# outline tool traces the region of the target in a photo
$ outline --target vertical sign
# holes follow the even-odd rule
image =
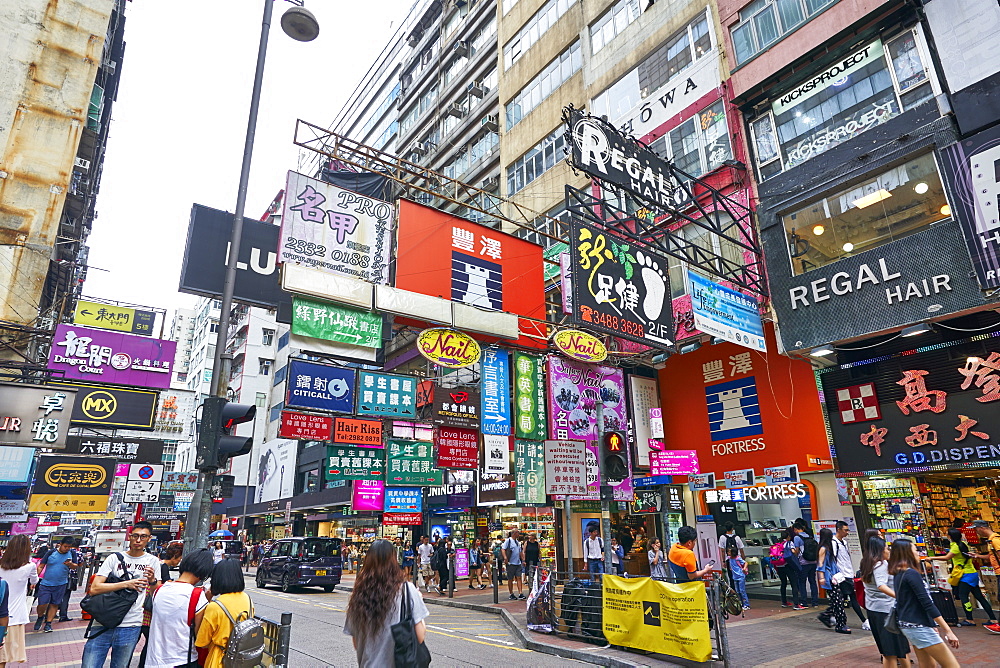
[[[572,440],[545,440],[545,465],[546,494],[578,495],[587,493],[587,449],[584,441]]]
[[[479,451],[478,432],[472,429],[441,427],[437,430],[436,441],[438,448],[437,466],[441,468],[472,469],[478,468],[479,462]]]
[[[517,505],[528,504],[541,504],[546,503],[544,454],[542,441],[518,440],[515,443],[515,463],[516,501]]]
[[[483,474],[506,474],[510,473],[509,461],[510,461],[510,440],[508,436],[504,436],[484,435]]]
[[[635,464],[639,467],[649,465],[651,447],[649,442],[651,438],[662,438],[662,428],[658,437],[653,433],[650,416],[652,409],[658,407],[660,402],[656,379],[633,375],[629,375],[628,380],[631,402],[631,418],[634,429],[636,447],[635,451],[637,458]]]
[[[515,432],[517,438],[542,441],[547,437],[547,424],[545,394],[545,386],[542,361],[540,357],[519,352],[515,352],[514,357]]]
[[[481,373],[481,397],[482,405],[480,418],[482,433],[492,435],[509,436],[511,432],[511,421],[509,391],[509,374],[508,369],[509,353],[506,349],[488,348],[483,353]]]

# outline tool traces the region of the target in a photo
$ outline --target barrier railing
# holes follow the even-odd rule
[[[264,655],[261,665],[270,668],[287,668],[289,664],[290,644],[290,635],[292,619],[292,612],[283,612],[279,623],[261,616],[255,616],[263,624],[265,635]]]

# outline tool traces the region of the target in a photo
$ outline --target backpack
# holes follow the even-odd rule
[[[819,544],[814,538],[807,536],[801,536],[803,543],[802,558],[808,562],[814,562],[818,560]]]
[[[213,600],[223,611],[232,624],[232,628],[223,654],[222,663],[223,668],[255,668],[260,665],[263,656],[265,640],[264,628],[260,621],[246,613],[240,613],[241,621],[236,621],[225,606],[217,600]],[[244,614],[248,616],[243,619]]]
[[[770,562],[772,566],[780,567],[785,565],[785,559],[783,556],[785,542],[780,542],[771,546],[769,553]]]
[[[731,549],[738,549],[738,544],[735,533],[732,535],[726,534],[725,550],[727,559],[729,557]]]
[[[442,548],[440,549],[435,549],[431,559],[431,567],[435,570],[443,570],[446,566],[445,560],[446,556],[446,550]]]

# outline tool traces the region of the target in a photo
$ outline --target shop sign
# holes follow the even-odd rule
[[[385,502],[383,510],[386,512],[412,512],[419,513],[423,511],[423,492],[421,488],[417,487],[387,487],[385,491]]]
[[[472,470],[450,470],[446,472],[445,482],[443,486],[429,488],[427,494],[428,505],[437,507],[454,508],[465,508],[472,507],[475,503],[476,472]]]
[[[695,491],[713,489],[716,487],[715,473],[702,473],[700,474],[690,475],[688,480],[691,491]]]
[[[644,467],[649,465],[649,459],[650,451],[654,449],[651,445],[652,437],[651,421],[650,417],[651,411],[660,403],[656,379],[629,374],[628,380],[630,415],[636,446],[635,450],[637,467]]]
[[[198,407],[197,402],[197,392],[171,389],[158,392],[158,404],[156,408],[152,429],[127,429],[119,431],[116,435],[131,437],[137,435],[128,432],[133,431],[150,431],[151,433],[142,434],[142,438],[151,438],[167,440],[184,441],[192,439],[195,421],[195,414]],[[82,392],[83,386],[78,386]],[[73,422],[77,421],[76,414]]]
[[[361,445],[370,448],[383,448],[382,439],[383,426],[381,421],[373,420],[364,420],[338,417],[334,421],[334,427],[332,440],[337,443],[347,443]],[[328,439],[315,439],[319,441]]]
[[[669,264],[668,258],[647,246],[633,248],[631,243],[604,230],[587,224],[574,217],[571,221],[571,242],[573,262],[573,320],[580,325],[645,345],[664,349],[672,344],[673,328],[671,295],[667,272]]]
[[[477,469],[479,465],[479,445],[478,432],[474,429],[439,427],[435,435],[435,443],[438,449],[437,467],[447,469]]]
[[[681,488],[674,486],[666,487],[667,495],[666,503],[668,511],[684,513],[684,506],[683,497],[681,492]]]
[[[510,438],[507,436],[500,436],[484,435],[483,474],[506,474],[510,472]]]
[[[29,501],[28,512],[77,511],[106,512],[114,476],[115,460],[91,457],[75,457],[40,455]]]
[[[387,446],[388,464],[386,479],[389,485],[411,485],[420,486],[439,485],[443,484],[442,472],[435,465],[432,443],[427,442],[398,439],[389,439]]]
[[[382,515],[382,524],[388,526],[418,526],[423,524],[423,517],[422,513],[391,513],[387,512]]]
[[[435,385],[433,391],[433,418],[435,422],[450,426],[477,429],[480,425],[479,413],[480,405],[479,391],[475,389],[455,388],[446,388]]]
[[[700,331],[754,350],[765,351],[766,349],[759,304],[756,299],[709,280],[688,269],[695,324]]]
[[[66,448],[66,436],[77,397],[75,390],[14,384],[0,384],[0,445],[41,447],[61,449]]]
[[[465,548],[460,548],[455,550],[455,557],[454,561],[455,567],[455,577],[460,578],[468,577],[470,564],[469,557],[469,550]]]
[[[416,414],[416,381],[413,377],[365,371],[361,371],[359,381],[358,414],[385,417],[407,417],[414,418]]]
[[[874,61],[884,57],[884,50],[881,41],[875,41],[847,55],[840,61],[787,93],[776,98],[772,103],[772,110],[775,115],[780,115],[834,85],[841,85],[848,76]]]
[[[558,331],[553,338],[553,342],[559,351],[572,359],[589,363],[596,363],[606,360],[608,351],[606,347],[602,341],[590,333],[574,329],[564,329]]]
[[[380,348],[382,341],[383,318],[381,314],[295,296],[293,302],[291,330],[294,335],[372,348]]]
[[[624,394],[624,374],[620,368],[585,364],[567,360],[551,354],[548,359],[549,405],[550,418],[549,423],[550,435],[555,439],[596,440],[596,401],[603,401],[604,430],[623,430],[627,427]]]
[[[0,447],[0,481],[19,483],[24,483],[29,480],[35,452],[34,448],[16,447]]]
[[[169,471],[165,471],[163,474],[161,490],[165,492],[184,491],[196,491],[198,474],[196,471],[187,472]]]
[[[755,483],[755,473],[753,468],[748,469],[744,469],[724,472],[724,478],[726,483],[726,487],[730,489],[753,486]]]
[[[388,282],[393,233],[395,225],[394,209],[390,203],[347,190],[289,170],[282,211],[279,262],[300,264],[334,274],[342,275],[370,283],[384,284]]]
[[[631,512],[641,514],[654,514],[660,512],[662,507],[662,497],[659,490],[635,490],[633,499],[631,503]]]
[[[282,411],[278,434],[279,438],[302,440],[331,441],[333,419],[328,416],[313,415],[290,411]]]
[[[663,421],[662,408],[650,408],[649,411],[650,416],[649,420],[650,426],[650,437],[657,439],[662,439],[664,436]]]
[[[685,475],[696,474],[700,472],[697,451],[693,450],[666,450],[650,452],[650,467],[652,476],[665,475]]]
[[[322,410],[343,413],[354,413],[354,398],[355,370],[293,359],[288,362],[288,373],[286,405],[293,407]]]
[[[385,449],[370,449],[337,445],[327,446],[327,461],[326,481],[335,480],[360,479],[369,480],[380,479],[385,473]]]
[[[74,436],[67,436],[67,448],[61,454],[73,454],[115,457],[118,461],[143,464],[161,464],[165,445],[164,440],[154,439],[139,439],[112,437]]]
[[[132,480],[127,480],[125,490],[122,499],[124,503],[142,503],[155,504],[159,500],[160,488],[160,481]]]
[[[764,468],[764,477],[767,485],[775,485],[787,483],[794,483],[799,481],[799,476],[798,465],[790,465]]]
[[[382,511],[384,503],[384,482],[381,480],[354,480],[352,488],[352,502],[351,506],[353,510],[364,511]]]
[[[417,348],[421,355],[433,363],[448,368],[458,369],[468,367],[479,362],[481,355],[481,349],[478,343],[471,337],[463,332],[446,328],[432,328],[421,331],[417,340]]]
[[[514,474],[484,474],[480,476],[478,491],[478,506],[487,506],[513,504],[516,499],[516,483]]]
[[[156,318],[156,313],[152,311],[142,310],[83,300],[78,300],[74,315],[74,324],[97,328],[147,336],[151,336]]]
[[[515,499],[517,504],[540,504],[546,502],[545,465],[543,443],[537,440],[515,440],[515,455],[514,459],[515,473]]]
[[[515,434],[517,438],[542,441],[547,436],[547,419],[545,395],[545,382],[542,358],[520,352],[514,352],[514,389],[515,395],[514,408]]]
[[[545,461],[546,494],[571,495],[583,495],[588,493],[587,450],[585,442],[576,440],[546,440],[544,453]]]
[[[74,426],[81,425],[110,428],[122,428],[140,431],[150,431],[154,429],[159,393],[155,391],[63,383],[52,383],[60,388],[70,388],[77,393],[70,420]]]
[[[484,352],[481,367],[482,404],[481,408],[482,432],[486,435],[511,436],[511,420],[509,378],[509,352],[505,349],[491,347]]]
[[[176,348],[175,342],[59,323],[54,336],[49,361],[47,368],[64,371],[64,378],[85,380],[106,383],[165,389],[169,387]]]

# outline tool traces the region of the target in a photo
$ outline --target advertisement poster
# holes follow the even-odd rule
[[[256,502],[258,503],[291,497],[294,492],[294,480],[296,476],[296,469],[298,441],[283,439],[275,439],[261,445],[256,488]]]
[[[545,395],[545,383],[543,357],[518,352],[514,352],[514,412],[515,434],[518,439],[543,441],[547,435],[547,419]]]
[[[755,474],[754,469],[750,468],[724,472],[724,478],[728,489],[751,487],[755,485]]]
[[[54,387],[70,389],[76,393],[70,420],[74,426],[86,425],[101,428],[123,428],[138,431],[153,431],[156,423],[157,404],[159,400],[159,392],[155,391],[53,382]],[[178,438],[173,434],[172,439]]]
[[[444,486],[430,487],[427,493],[427,505],[439,508],[469,508],[475,504],[476,479],[476,470],[450,470],[445,472],[445,482]]]
[[[387,445],[387,469],[386,480],[391,485],[403,485],[430,486],[443,484],[443,472],[436,466],[433,449],[433,444],[429,442],[400,439],[389,439]]]
[[[441,427],[437,430],[435,441],[438,448],[438,457],[437,464],[438,468],[455,469],[477,469],[479,465],[479,445],[478,432],[473,429],[467,429],[447,427]]]
[[[688,274],[691,287],[692,304],[696,327],[701,331],[753,350],[765,351],[766,347],[759,305],[756,299],[709,280],[690,270]]]
[[[511,432],[511,420],[509,378],[509,353],[506,349],[488,348],[483,351],[481,367],[481,409],[482,433],[488,435],[509,436]]]
[[[103,512],[107,510],[117,460],[109,458],[83,457],[72,457],[55,455],[40,455],[28,507],[28,512]]]
[[[413,377],[365,371],[360,371],[357,413],[385,417],[407,417],[414,418],[416,414],[416,381]]]
[[[169,388],[176,347],[175,342],[147,337],[82,327],[77,325],[58,324],[51,348],[48,368],[65,372],[63,378],[95,382],[164,389]]]
[[[295,263],[376,284],[386,284],[389,276],[388,268],[395,222],[395,212],[391,204],[323,182],[289,170],[281,220],[281,246],[279,252],[279,262]]]
[[[469,576],[469,550],[465,548],[460,548],[455,550],[454,565],[455,563],[455,578],[464,578]]]
[[[355,369],[332,366],[294,359],[288,362],[288,384],[286,403],[289,407],[313,409],[344,413],[354,413],[354,395]]]
[[[483,470],[484,474],[506,474],[510,473],[510,438],[507,436],[498,436],[484,435]]]
[[[650,466],[650,439],[662,437],[662,427],[658,436],[653,432],[653,428],[651,415],[653,410],[659,410],[660,401],[658,388],[656,379],[629,374],[628,381],[632,424],[634,429],[636,460],[633,464],[638,467]]]
[[[515,443],[515,455],[514,459],[515,473],[515,488],[517,504],[542,504],[546,502],[546,490],[544,448],[543,443],[539,441],[517,439]]]
[[[701,474],[689,475],[689,486],[692,491],[715,489],[717,484],[714,473],[699,473]]]
[[[768,485],[774,485],[800,482],[799,473],[797,465],[787,465],[785,466],[766,467],[764,470],[765,483]]]
[[[599,400],[603,401],[604,430],[623,430],[627,428],[623,371],[619,368],[581,363],[552,355],[548,359],[550,434],[553,439],[596,440],[596,407]]]
[[[352,490],[352,509],[362,511],[382,511],[384,503],[384,482],[380,480],[354,480]]]
[[[314,415],[290,411],[282,411],[281,415],[278,435],[282,438],[301,440],[308,440],[327,441],[331,439],[332,432],[333,418],[328,416]]]
[[[294,295],[293,302],[291,332],[296,335],[371,348],[377,348],[381,346],[383,318],[382,314],[314,300]]]
[[[573,495],[583,495],[588,493],[588,480],[587,449],[584,441],[574,440],[546,440],[544,446],[546,494]]]
[[[165,445],[164,440],[90,436],[67,436],[67,448],[61,454],[72,454],[106,456],[114,457],[119,461],[144,464],[161,464]]]

